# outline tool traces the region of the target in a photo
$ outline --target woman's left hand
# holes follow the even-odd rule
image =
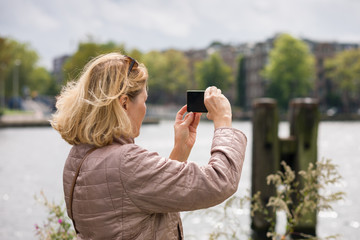
[[[196,139],[196,131],[201,117],[201,113],[195,113],[191,112],[184,117],[184,115],[187,111],[187,105],[185,105],[177,113],[175,122],[174,126],[175,136],[175,140],[174,147],[170,155],[170,159],[186,162],[190,154],[192,148],[195,143]]]

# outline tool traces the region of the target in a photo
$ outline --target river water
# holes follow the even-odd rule
[[[62,186],[62,171],[64,162],[70,148],[68,144],[62,140],[58,133],[51,128],[12,128],[0,129],[0,240],[30,239],[37,239],[34,235],[34,223],[42,224],[47,215],[45,208],[34,199],[34,195],[43,190],[48,199],[60,203],[63,197]],[[339,165],[339,171],[343,178],[337,186],[332,187],[333,190],[343,191],[347,194],[345,200],[335,203],[333,211],[319,213],[317,231],[320,237],[336,234],[341,234],[340,239],[347,239],[352,240],[359,239],[360,233],[360,190],[359,186],[360,158],[360,122],[321,122],[319,127],[318,154],[319,159],[326,158],[332,159],[335,164]],[[150,150],[159,152],[162,156],[169,156],[173,143],[173,123],[169,121],[162,121],[157,125],[143,125],[140,136],[136,139],[136,143]],[[221,221],[217,221],[211,210],[182,213],[184,230],[187,239],[208,239],[208,234],[217,227],[221,230],[224,226]],[[202,164],[206,164],[209,157],[213,128],[211,122],[200,122],[198,133],[198,138],[189,160]],[[236,195],[245,196],[250,188],[251,168],[251,122],[234,122],[233,126],[243,131],[248,136],[248,147],[240,185]],[[246,206],[241,209],[235,210],[232,217],[236,217],[240,223],[237,227],[244,234],[238,239],[247,239],[246,235],[250,227],[249,210]],[[288,124],[284,122],[280,124],[279,135],[285,137],[289,135]],[[280,212],[279,217],[280,227],[283,217]],[[213,208],[221,212],[222,206]]]

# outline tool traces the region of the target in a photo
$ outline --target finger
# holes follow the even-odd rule
[[[182,120],[184,115],[187,111],[187,105],[184,105],[177,113],[176,117],[176,121]]]
[[[188,127],[193,122],[194,118],[194,114],[195,113],[191,112],[190,113],[186,115],[184,120],[183,124]]]
[[[208,96],[210,93],[210,87],[209,87],[205,90],[204,97],[204,98],[208,97]]]
[[[203,96],[207,97],[213,93],[215,87],[211,86],[209,87],[205,90],[205,95]]]
[[[213,86],[211,86],[210,89],[210,95],[214,94],[215,93],[217,88]]]
[[[221,94],[221,90],[214,86],[213,85],[210,89],[210,95],[214,95],[217,96],[215,95]],[[219,92],[220,90],[220,93]]]
[[[195,117],[193,121],[190,126],[194,128],[195,129],[197,129],[198,126],[201,118],[201,116],[203,114],[199,113],[195,113]]]
[[[212,120],[212,117],[210,113],[208,111],[207,116],[207,118],[210,120]]]

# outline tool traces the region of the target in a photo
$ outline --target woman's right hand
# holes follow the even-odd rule
[[[207,109],[208,110],[207,117],[209,120],[213,120],[215,129],[219,128],[220,127],[231,127],[232,121],[232,114],[230,102],[228,100],[221,92],[221,90],[213,86],[207,88],[204,95],[204,102]]]
[[[179,110],[177,114],[174,126],[175,136],[175,140],[174,147],[170,155],[170,159],[176,160],[184,162],[187,161],[192,148],[195,143],[196,139],[197,128],[200,121],[201,113],[192,113],[192,112],[188,114],[184,117],[187,111],[187,104]]]

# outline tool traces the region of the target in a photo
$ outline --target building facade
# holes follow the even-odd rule
[[[334,57],[338,53],[345,50],[354,49],[358,49],[360,45],[351,43],[325,42],[320,42],[307,39],[302,39],[308,46],[310,51],[314,56],[316,65],[315,68],[316,73],[315,78],[315,85],[314,90],[311,96],[319,100],[321,110],[324,111],[332,106],[331,96],[333,96],[337,90],[337,87],[332,80],[326,76],[325,61],[330,58]],[[246,108],[250,109],[253,101],[257,98],[264,97],[266,88],[266,80],[262,77],[261,73],[268,62],[270,52],[274,46],[275,36],[274,38],[270,38],[263,42],[260,42],[253,45],[249,45],[249,48],[244,55],[245,67],[244,71],[246,86]]]
[[[65,63],[70,56],[68,55],[64,55],[58,57],[53,60],[53,69],[52,73],[54,77],[55,81],[57,85],[61,85],[65,82],[64,81],[63,67]]]
[[[210,55],[216,52],[223,58],[224,62],[232,68],[234,78],[237,79],[239,65],[238,58],[242,55],[242,73],[244,84],[240,84],[245,88],[242,98],[245,102],[240,106],[245,110],[250,110],[255,99],[265,97],[265,93],[267,86],[267,80],[260,74],[269,61],[269,55],[274,46],[274,43],[278,35],[261,42],[236,44],[224,44],[217,42],[213,43],[206,48],[200,49],[193,49],[182,52],[189,59],[190,79],[192,79],[192,88],[196,90],[197,86],[195,79],[195,64],[206,59]],[[338,89],[334,82],[326,76],[325,64],[326,60],[333,57],[339,52],[350,49],[356,49],[360,48],[360,44],[331,42],[316,41],[308,39],[300,39],[308,45],[310,52],[314,55],[316,64],[315,69],[316,73],[315,78],[315,86],[311,96],[319,100],[321,110],[325,111],[334,105],[334,97],[337,93]],[[64,82],[63,70],[63,65],[70,56],[64,55],[53,60],[53,74],[58,85]],[[241,85],[235,81],[230,89],[226,93],[230,100],[234,101],[239,98],[239,91],[236,89]]]

